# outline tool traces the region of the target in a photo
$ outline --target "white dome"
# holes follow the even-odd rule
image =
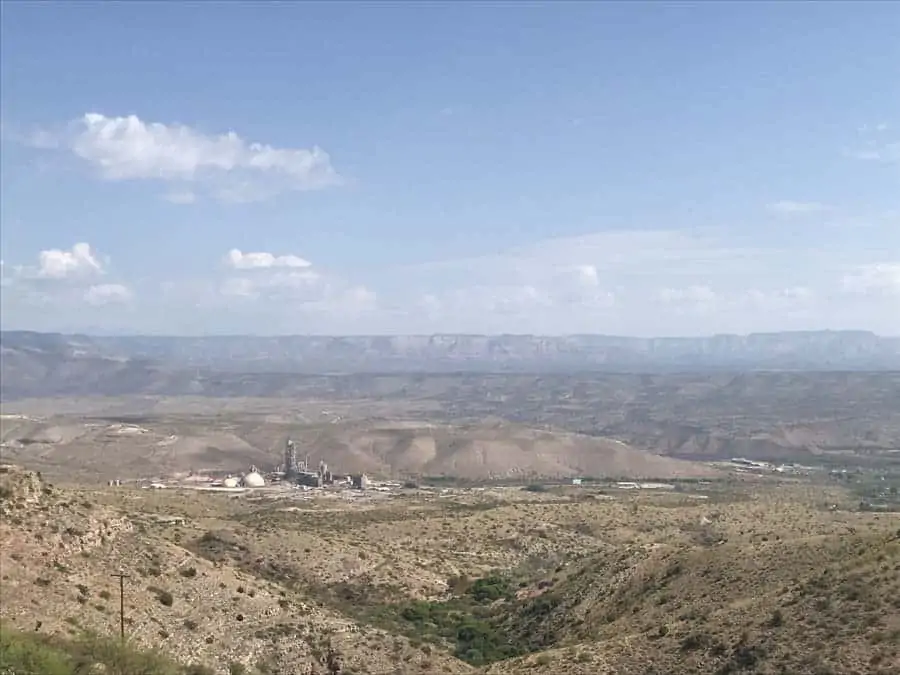
[[[245,487],[262,487],[265,485],[265,481],[263,477],[257,472],[250,472],[243,477],[243,483]]]
[[[224,480],[223,485],[227,488],[236,488],[239,486],[239,482],[237,478],[229,477]]]

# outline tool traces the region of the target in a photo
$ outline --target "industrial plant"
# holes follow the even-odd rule
[[[360,483],[359,478],[345,477],[336,477],[324,460],[320,460],[317,468],[314,472],[310,467],[309,455],[305,456],[303,461],[298,460],[296,447],[293,441],[289,438],[285,444],[283,465],[274,472],[275,477],[286,483],[310,487],[322,487],[335,484],[346,483],[356,484]]]
[[[236,475],[229,473],[203,470],[175,477],[173,487],[187,487],[204,490],[227,490],[231,491],[268,488],[301,488],[306,490],[331,487],[366,491],[370,486],[370,479],[365,473],[350,475],[340,475],[333,473],[328,464],[324,460],[320,460],[315,471],[310,466],[310,459],[308,453],[302,460],[298,459],[297,447],[289,437],[285,443],[283,454],[283,462],[267,473],[252,464],[245,473]],[[158,478],[137,481],[145,488],[163,489],[168,486]],[[119,479],[107,481],[109,486],[119,486],[123,483]]]

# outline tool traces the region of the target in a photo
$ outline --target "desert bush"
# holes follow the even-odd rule
[[[514,584],[506,577],[493,575],[462,584],[462,593],[444,602],[414,601],[397,605],[382,605],[375,614],[364,619],[388,629],[396,630],[406,635],[417,644],[421,641],[454,645],[454,656],[478,666],[529,652],[528,646],[517,641],[503,627],[504,612],[501,607],[495,608],[492,603],[498,600],[510,601],[514,596]]]
[[[210,667],[203,665],[198,664],[194,664],[189,666],[185,669],[185,675],[215,675],[215,671]]]
[[[171,592],[161,589],[155,589],[157,598],[161,604],[167,607],[171,607],[174,602],[174,597]]]
[[[172,662],[156,652],[138,650],[131,645],[87,635],[72,641],[54,639],[45,635],[21,633],[5,630],[0,633],[0,672],[18,675],[80,675],[87,672],[102,672],[106,675],[188,675],[192,672]]]
[[[52,646],[36,636],[15,634],[4,631],[0,635],[0,672],[9,672],[18,675],[70,675],[74,672],[72,662],[68,654],[63,651]]]
[[[475,601],[480,603],[489,602],[509,596],[512,591],[510,580],[496,575],[475,580],[468,592]]]

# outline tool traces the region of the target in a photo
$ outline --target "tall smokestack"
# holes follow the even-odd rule
[[[296,449],[292,440],[288,438],[285,448],[284,469],[286,478],[293,479],[298,475],[299,471],[297,464]]]

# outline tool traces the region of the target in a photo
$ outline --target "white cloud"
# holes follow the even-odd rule
[[[235,325],[234,332],[245,330],[247,325],[266,326],[265,331],[277,333],[340,332],[352,331],[354,323],[372,317],[379,309],[377,294],[366,286],[354,283],[326,270],[319,269],[299,255],[264,252],[246,253],[233,248],[223,258],[224,264],[218,275],[212,278],[198,278],[167,282],[162,285],[160,297],[173,316],[180,315],[179,324],[185,332],[209,331],[211,323],[218,327]]]
[[[572,316],[565,317],[566,312],[576,312],[580,319],[591,320],[608,313],[616,305],[616,294],[608,279],[602,279],[596,266],[584,263],[560,261],[547,263],[530,259],[524,256],[506,259],[499,257],[423,266],[402,271],[408,289],[419,289],[410,297],[395,299],[393,314],[395,319],[426,319],[434,328],[424,325],[411,326],[406,329],[411,332],[533,332],[534,325],[551,317],[571,323]],[[448,283],[435,286],[433,277],[447,274],[448,268],[456,268]]]
[[[547,288],[552,304],[577,305],[589,310],[611,307],[615,302],[615,291],[609,288],[604,288],[604,283],[596,266],[592,264],[578,264],[571,266],[564,266],[556,270],[544,284]]]
[[[765,292],[754,290],[747,292],[745,296],[747,301],[761,309],[772,310],[776,309],[801,308],[807,306],[817,300],[817,296],[814,290],[803,286],[797,286],[786,288],[776,289]]]
[[[765,289],[751,288],[736,290],[721,290],[702,285],[682,288],[664,288],[657,292],[657,298],[665,307],[664,311],[673,311],[679,314],[688,314],[706,315],[713,318],[730,314],[749,312],[767,312],[804,311],[810,309],[816,297],[811,289],[804,287],[774,288]]]
[[[311,292],[318,293],[324,281],[320,274],[311,270],[278,272],[226,278],[221,285],[221,292],[225,295],[252,298],[287,294],[300,297]]]
[[[596,267],[592,265],[578,265],[575,269],[579,285],[586,287],[597,287],[599,283],[598,273]]]
[[[108,275],[109,259],[103,259],[86,241],[74,244],[71,249],[49,249],[38,252],[36,264],[10,266],[4,263],[2,267],[3,310],[6,315],[9,307],[26,311],[33,310],[63,314],[68,311],[79,311],[92,307],[102,307],[129,302],[134,298],[131,289],[123,283],[109,282],[100,283],[100,279]]]
[[[229,274],[219,285],[219,294],[229,297],[259,300],[272,300],[279,298],[305,303],[318,301],[333,281],[325,278],[317,271],[312,268],[312,263],[302,257],[291,254],[278,255],[268,252],[243,252],[235,247],[229,251],[223,259],[228,270],[239,275]]]
[[[234,332],[299,333],[598,333],[628,335],[697,335],[833,328],[867,329],[884,334],[900,334],[900,262],[876,259],[877,252],[900,251],[896,221],[888,220],[865,229],[865,240],[810,246],[820,228],[811,222],[802,249],[796,245],[762,246],[757,238],[727,230],[669,231],[617,231],[546,240],[479,257],[379,270],[379,276],[356,281],[319,267],[297,253],[228,250],[209,275],[169,281],[134,293],[127,280],[109,278],[109,264],[88,247],[49,251],[30,269],[2,265],[4,301],[13,292],[34,307],[90,307],[94,314],[147,323],[140,329],[171,333]],[[88,272],[75,273],[79,265]]]
[[[104,272],[103,267],[88,243],[81,242],[74,245],[70,250],[50,249],[41,251],[38,256],[38,266],[34,268],[20,268],[19,273],[24,276],[32,276],[44,279],[67,279],[98,275]]]
[[[852,272],[844,276],[842,281],[844,290],[850,293],[866,295],[883,294],[900,296],[900,261],[891,263],[874,263],[860,266]]]
[[[793,242],[797,231],[781,245],[761,244],[766,240],[749,230],[739,235],[734,229],[618,231],[547,240],[487,256],[412,266],[401,271],[405,287],[419,292],[404,302],[394,302],[397,324],[408,320],[409,332],[459,332],[602,333],[652,335],[686,335],[828,328],[859,328],[900,335],[900,315],[882,300],[862,306],[843,292],[842,276],[871,261],[873,251],[897,249],[896,221],[870,222],[858,247],[826,243],[817,224],[811,222],[802,250]]]
[[[135,115],[112,117],[91,111],[71,124],[67,134],[57,135],[44,131],[35,134],[32,146],[46,148],[65,147],[98,170],[103,178],[112,181],[137,180],[156,180],[193,187],[169,192],[165,198],[174,203],[189,203],[196,198],[196,188],[202,184],[214,198],[226,201],[251,201],[268,198],[283,192],[317,190],[341,184],[342,180],[332,166],[329,155],[316,145],[310,149],[282,148],[244,140],[233,131],[220,134],[208,134],[184,125],[143,121]]]
[[[800,215],[826,212],[830,210],[830,206],[817,202],[810,202],[783,200],[769,204],[768,209],[773,212],[780,215]]]
[[[127,287],[121,284],[101,284],[90,286],[84,293],[84,299],[89,305],[100,306],[131,301],[133,295],[131,290]]]
[[[253,252],[245,253],[236,248],[230,250],[225,259],[227,265],[233,268],[242,270],[251,269],[280,268],[307,268],[311,266],[310,262],[298,256],[292,255],[277,255],[267,252]]]

